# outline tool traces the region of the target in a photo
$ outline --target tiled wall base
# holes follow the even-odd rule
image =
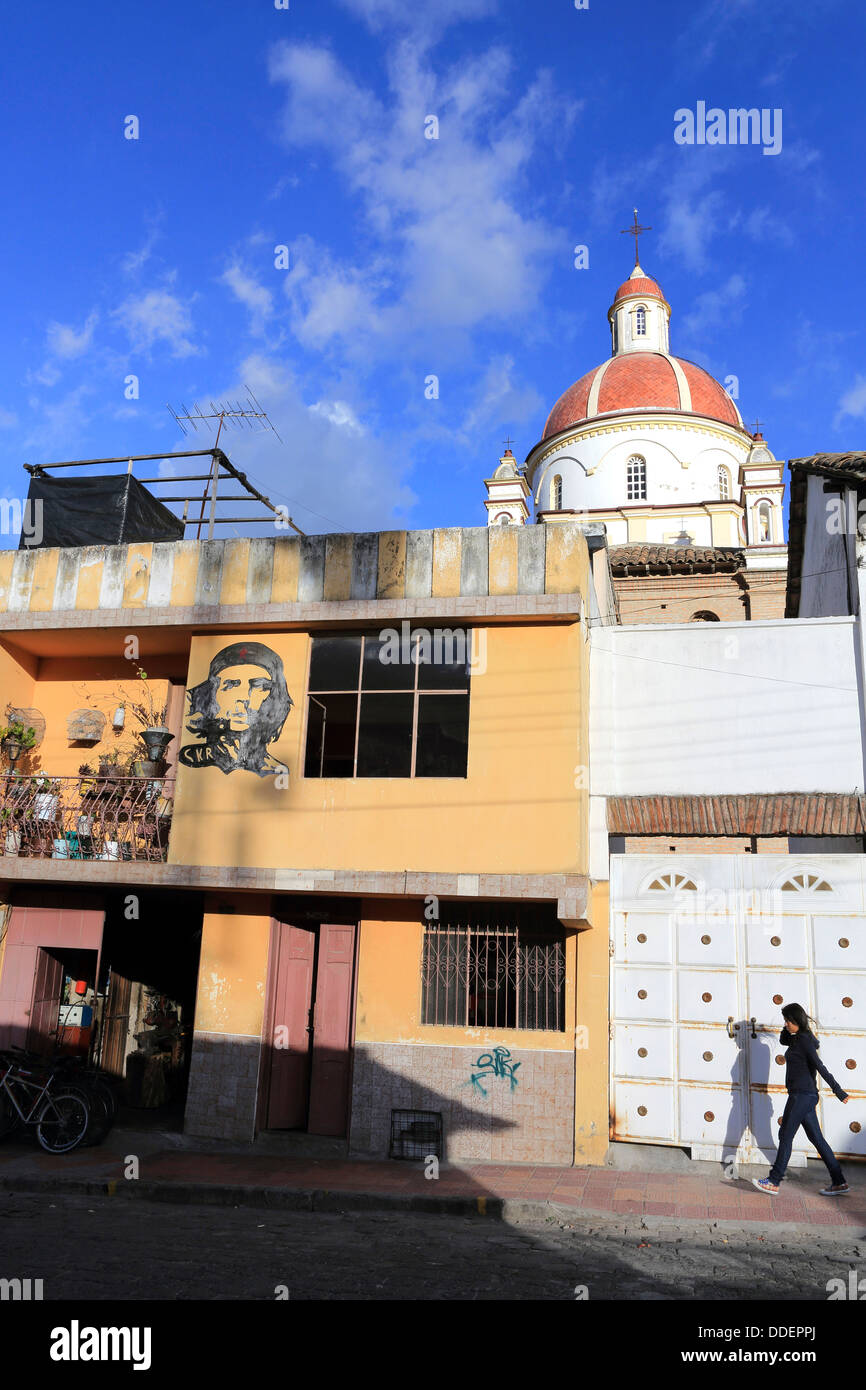
[[[258,1037],[196,1032],[194,1038],[184,1128],[186,1133],[203,1137],[252,1142],[254,1137],[257,1089],[261,1042]]]
[[[479,1075],[478,1057],[491,1051],[490,1046],[457,1047],[379,1043],[356,1044],[354,1066],[350,1152],[360,1155],[388,1156],[391,1108],[414,1108],[442,1112],[446,1159],[503,1162],[536,1162],[540,1164],[571,1164],[573,1160],[574,1125],[574,1053],[521,1050],[512,1052],[511,1063],[520,1063],[513,1091],[507,1076],[484,1075],[481,1083],[488,1096],[484,1097],[471,1082],[472,1075]]]

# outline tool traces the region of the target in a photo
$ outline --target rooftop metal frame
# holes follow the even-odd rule
[[[36,465],[24,464],[24,468],[33,477],[43,476],[52,470],[116,464],[126,464],[128,473],[133,475],[133,463],[186,458],[211,458],[211,467],[205,474],[189,474],[173,476],[136,478],[142,485],[194,483],[202,483],[206,486],[201,494],[153,495],[161,503],[183,503],[182,523],[184,527],[196,527],[196,538],[200,539],[207,509],[207,539],[213,539],[215,527],[234,524],[274,524],[274,517],[278,516],[298,535],[305,534],[288,515],[250,482],[245,473],[234,466],[221,448],[216,446],[206,449],[54,462]],[[241,516],[217,515],[217,502],[254,503],[266,509],[266,514]],[[237,483],[244,489],[243,493],[220,493],[219,485],[230,480]],[[189,515],[190,503],[199,503],[198,517]]]

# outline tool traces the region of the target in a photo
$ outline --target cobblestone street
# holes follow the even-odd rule
[[[827,1280],[866,1275],[866,1239],[804,1231],[802,1237],[768,1230],[762,1235],[685,1224],[645,1230],[638,1219],[583,1220],[572,1230],[553,1219],[539,1225],[509,1225],[486,1218],[402,1213],[273,1212],[251,1208],[223,1208],[56,1194],[0,1193],[0,1278],[42,1278],[45,1300],[149,1299],[272,1300],[282,1284],[292,1300],[574,1300],[583,1285],[589,1300],[693,1300],[770,1299],[827,1301]]]

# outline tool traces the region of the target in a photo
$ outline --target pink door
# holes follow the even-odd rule
[[[341,1137],[347,1133],[351,1068],[352,1010],[355,959],[356,925],[323,925],[319,926],[319,945],[316,984],[308,1130],[312,1134]]]
[[[87,907],[60,906],[55,895],[31,893],[29,897],[38,901],[12,907],[8,920],[6,942],[0,970],[0,1047],[28,1044],[33,1026],[32,1011],[38,999],[41,1003],[43,1016],[48,1002],[46,966],[42,963],[43,976],[37,987],[37,978],[40,968],[40,951],[56,949],[59,954],[68,949],[100,951],[105,910],[93,906],[92,898]],[[36,1027],[41,1031],[45,1017]]]
[[[25,1045],[31,1051],[42,1054],[49,1054],[57,1047],[59,1011],[65,973],[61,961],[41,948],[37,950],[29,1028]]]
[[[273,925],[271,964],[271,1019],[270,1036],[264,1041],[270,1052],[270,1075],[266,1119],[267,1129],[302,1129],[306,1126],[309,1073],[311,1011],[316,939],[315,930],[276,921]]]

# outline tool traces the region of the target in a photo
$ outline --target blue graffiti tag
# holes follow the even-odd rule
[[[480,1055],[474,1065],[478,1070],[471,1075],[472,1088],[485,1097],[489,1094],[482,1084],[482,1079],[487,1079],[491,1076],[509,1078],[511,1092],[515,1090],[519,1084],[515,1074],[521,1063],[510,1061],[511,1051],[503,1046],[496,1046],[492,1052]]]

